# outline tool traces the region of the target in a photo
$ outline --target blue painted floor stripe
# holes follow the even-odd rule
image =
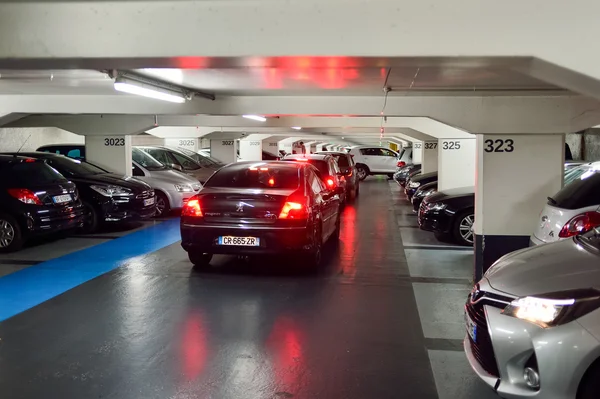
[[[0,322],[42,303],[94,278],[111,271],[123,265],[132,258],[153,252],[172,244],[180,240],[179,219],[167,221],[111,241],[104,243],[51,260],[43,262],[0,278]]]

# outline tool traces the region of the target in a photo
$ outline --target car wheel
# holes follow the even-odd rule
[[[188,257],[191,263],[197,268],[203,268],[209,266],[213,256],[212,254],[192,251],[188,252]]]
[[[98,213],[94,207],[90,204],[86,202],[83,203],[85,213],[83,225],[82,229],[83,233],[93,233],[98,229],[99,225],[99,218]]]
[[[321,225],[316,229],[314,240],[313,247],[310,253],[306,262],[309,269],[316,270],[320,266],[322,258],[322,250],[323,242]]]
[[[468,210],[458,214],[455,220],[453,231],[453,235],[456,242],[461,245],[468,246],[472,246],[474,238],[474,214],[473,210]]]
[[[577,392],[576,399],[597,399],[600,391],[600,360],[597,360],[588,370],[583,377]]]
[[[357,175],[360,181],[363,181],[369,175],[369,171],[366,165],[359,164],[361,165],[357,165]]]
[[[155,217],[161,217],[167,215],[170,209],[170,206],[169,201],[167,197],[164,193],[160,192],[156,192],[156,210]]]
[[[14,218],[11,217],[11,216],[0,214],[0,252],[11,252],[19,250],[22,246],[24,241],[22,235],[20,227]]]

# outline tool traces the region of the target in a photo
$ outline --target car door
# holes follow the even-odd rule
[[[380,153],[379,162],[381,166],[381,172],[391,173],[395,172],[397,165],[398,158],[398,154],[392,150],[386,149],[380,149]]]
[[[322,225],[322,230],[323,240],[330,236],[335,228],[334,212],[333,205],[335,196],[331,192],[312,169],[308,168],[307,169],[308,182],[315,197],[315,201],[321,209]]]
[[[379,171],[379,153],[378,148],[360,148],[360,152],[362,160],[369,168],[373,172]]]

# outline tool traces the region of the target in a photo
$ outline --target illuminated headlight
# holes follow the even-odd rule
[[[444,203],[432,203],[428,205],[428,209],[432,211],[440,211],[446,208],[446,204]]]
[[[563,299],[554,299],[538,297],[522,297],[513,301],[503,310],[502,314],[531,322],[543,328],[547,328],[567,323],[588,313],[600,307],[600,293],[595,290],[586,289],[584,290],[578,290],[568,293],[573,295],[571,298],[567,297]]]
[[[134,195],[130,189],[124,187],[112,185],[91,185],[90,188],[102,195],[107,197],[120,196],[129,196]]]
[[[191,185],[175,185],[175,189],[179,192],[193,192],[194,190]]]
[[[418,182],[412,182],[412,180],[409,184],[409,187],[412,188],[416,188],[420,186],[421,184]]]

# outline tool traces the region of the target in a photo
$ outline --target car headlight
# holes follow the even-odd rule
[[[600,307],[600,292],[594,289],[583,289],[560,293],[550,294],[534,297],[521,297],[511,302],[502,312],[505,315],[528,321],[537,325],[543,328],[548,328],[568,323]]]
[[[428,209],[434,211],[439,211],[445,209],[447,205],[444,203],[431,203],[433,204],[429,204]]]
[[[179,192],[192,192],[194,191],[191,185],[185,184],[187,185],[175,185],[175,189]]]
[[[427,190],[423,195],[425,197],[426,197],[433,194],[437,192],[437,190],[433,189],[429,189],[431,190]]]
[[[112,185],[91,185],[90,188],[102,195],[107,197],[120,196],[129,196],[134,195],[130,189],[124,187]]]
[[[410,182],[409,185],[410,188],[416,188],[420,186],[421,184],[418,182]]]

